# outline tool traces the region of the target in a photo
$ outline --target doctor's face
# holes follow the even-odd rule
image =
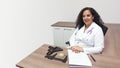
[[[86,26],[90,26],[92,23],[94,18],[90,11],[91,10],[85,10],[83,13],[83,22],[84,22]]]

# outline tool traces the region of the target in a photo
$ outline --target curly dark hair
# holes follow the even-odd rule
[[[82,9],[79,14],[76,21],[76,27],[74,28],[77,28],[78,26],[79,30],[82,26],[84,26],[85,23],[83,21],[83,13],[85,10],[89,10],[94,18],[93,21],[94,22],[101,27],[102,27],[102,26],[104,23],[101,18],[100,16],[96,11],[96,10],[90,7],[86,7]]]

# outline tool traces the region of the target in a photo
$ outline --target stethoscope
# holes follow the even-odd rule
[[[93,26],[91,29],[87,31],[87,34],[91,34],[94,28]]]

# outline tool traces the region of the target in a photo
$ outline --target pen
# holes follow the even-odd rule
[[[92,61],[96,62],[95,58],[91,55],[89,56],[94,60]]]

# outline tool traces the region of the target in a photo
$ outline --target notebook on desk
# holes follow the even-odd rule
[[[68,54],[69,64],[70,67],[88,67],[92,66],[92,64],[87,54],[83,53],[84,52],[76,53],[72,52],[72,50],[68,50]]]

